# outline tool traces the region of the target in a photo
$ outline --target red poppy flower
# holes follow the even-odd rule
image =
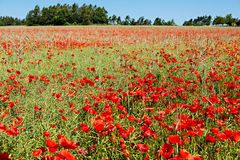
[[[183,160],[183,158],[179,155],[177,155],[173,157],[168,160]],[[184,160],[185,160],[185,159],[184,158]]]
[[[141,152],[147,152],[149,150],[149,146],[145,144],[137,144],[137,149]]]
[[[53,140],[46,140],[46,144],[50,152],[56,152],[58,148],[58,144]]]
[[[0,123],[0,132],[2,132],[6,130],[7,128],[6,124],[5,126],[1,121]]]
[[[34,149],[32,153],[34,157],[36,157],[41,156],[39,155],[43,152],[42,151],[41,149],[35,149],[35,151]]]
[[[130,122],[134,122],[135,121],[135,117],[131,115],[127,117]]]
[[[236,142],[240,142],[240,131],[236,131],[238,130],[234,131],[233,130],[233,135],[231,139]]]
[[[17,128],[12,128],[7,130],[6,129],[6,133],[11,136],[17,136],[19,133]]]
[[[66,149],[73,149],[73,150],[77,148],[78,146],[75,142],[71,141],[65,137],[63,136],[62,136],[59,141],[61,146],[65,148]]]
[[[180,140],[179,136],[175,135],[169,135],[168,138],[169,142],[173,144],[179,144],[180,142]]]
[[[10,109],[11,109],[15,106],[14,102],[9,102],[8,107]]]
[[[206,139],[208,142],[215,143],[216,142],[216,138],[215,137],[208,134],[206,135]]]
[[[87,105],[82,108],[82,109],[90,114],[96,114],[97,112],[95,109],[88,105]]]
[[[212,133],[216,134],[220,131],[219,128],[212,128],[210,129]]]
[[[104,130],[105,126],[104,122],[101,120],[95,120],[93,124],[94,129],[98,132],[100,132]]]
[[[49,138],[50,137],[50,133],[46,131],[45,132],[44,130],[43,135],[45,138]]]
[[[191,130],[187,130],[187,134],[192,137],[195,137],[196,135],[196,131]]]
[[[61,120],[66,121],[68,120],[68,118],[64,116],[60,116],[61,118]]]
[[[164,159],[165,158],[167,158],[165,159],[170,158],[174,151],[174,149],[171,144],[167,143],[165,143],[161,146],[163,147],[159,150],[160,155],[162,155]]]
[[[86,133],[89,132],[90,129],[87,124],[83,123],[81,123],[80,126],[81,126],[81,130]]]
[[[61,158],[68,160],[75,160],[77,159],[73,156],[75,155],[73,155],[66,150],[61,150],[60,152],[59,150],[58,156]]]
[[[219,132],[217,135],[218,139],[222,141],[224,141],[228,138],[227,137],[224,133]]]
[[[2,152],[4,153],[0,153],[0,160],[12,160],[9,158],[9,154],[6,152]]]
[[[192,155],[188,158],[191,160],[203,160],[203,158],[199,156]]]
[[[127,144],[121,143],[120,144],[120,148],[122,149],[126,149],[127,146],[125,145]]]
[[[189,159],[190,153],[188,152],[184,149],[180,149],[180,154],[181,158],[187,159],[188,157]]]
[[[41,109],[39,106],[35,105],[34,108],[35,111],[40,111]]]

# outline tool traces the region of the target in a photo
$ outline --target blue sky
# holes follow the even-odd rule
[[[174,19],[177,24],[182,24],[186,20],[199,16],[206,15],[210,15],[214,16],[219,15],[224,16],[229,13],[232,13],[233,17],[237,17],[240,18],[240,0],[0,0],[0,16],[12,16],[20,18],[24,18],[29,10],[33,9],[35,5],[39,5],[40,7],[52,5],[59,3],[62,4],[66,3],[68,4],[72,4],[75,2],[82,6],[83,3],[90,4],[95,4],[98,6],[104,6],[108,11],[110,15],[114,14],[119,15],[123,18],[127,15],[131,15],[129,16],[136,19],[142,16],[154,20],[156,16],[162,18],[166,20]]]

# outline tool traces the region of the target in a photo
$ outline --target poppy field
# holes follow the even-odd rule
[[[0,160],[23,160],[27,159],[44,160],[74,160],[87,159],[112,160],[131,159],[158,160],[169,159],[173,160],[240,159],[240,28],[208,27],[133,27],[83,26],[80,27],[0,27]]]

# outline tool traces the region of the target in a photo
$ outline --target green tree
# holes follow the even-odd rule
[[[122,21],[120,16],[118,16],[117,19],[117,23],[118,25],[123,23],[122,22]]]
[[[70,7],[67,5],[66,4],[62,5],[59,4],[55,7],[56,11],[55,9],[55,14],[53,18],[54,24],[55,25],[61,25],[68,24],[71,20],[71,14]]]
[[[1,16],[0,19],[0,26],[4,26],[15,25],[22,25],[23,24],[23,20],[20,20],[20,19],[9,16]]]
[[[158,18],[155,18],[153,25],[163,25],[161,18],[157,17]]]
[[[170,20],[166,22],[163,20],[163,24],[167,26],[175,26],[176,24],[174,20],[172,20],[174,19]]]
[[[71,7],[70,11],[71,10],[70,20],[69,23],[74,24],[79,24],[81,22],[80,17],[79,9],[78,4],[74,3]]]
[[[137,23],[134,18],[132,18],[130,24],[131,25],[137,25]]]
[[[117,22],[117,16],[115,14],[110,17],[109,18],[109,23],[112,24],[116,24]]]
[[[86,25],[92,24],[93,22],[93,14],[94,14],[93,10],[93,6],[91,5],[82,4],[84,5],[82,6],[81,6],[79,11],[80,13],[81,24]]]
[[[236,23],[237,26],[240,26],[240,19],[238,19]]]
[[[193,19],[191,19],[189,20],[184,22],[183,25],[184,26],[193,26]]]
[[[42,25],[53,25],[54,23],[54,17],[56,14],[56,10],[54,6],[49,6],[48,8],[44,7],[41,12],[42,12],[42,16],[40,22]]]
[[[102,7],[96,7],[95,9],[94,7],[93,13],[94,11],[93,22],[95,24],[108,24],[108,18],[107,13],[108,13],[104,7],[100,8]]]
[[[137,21],[137,25],[144,25],[145,18],[143,16],[139,17],[139,19]]]
[[[233,18],[232,15],[233,14],[227,14],[225,17],[225,23],[229,26],[233,26],[237,25],[237,18]]]
[[[39,23],[41,18],[41,14],[40,7],[37,5],[36,5],[33,10],[30,10],[26,17],[26,21],[27,25],[38,25],[41,23]]]
[[[226,21],[224,17],[218,16],[213,20],[213,25],[221,25],[226,24]]]
[[[198,16],[197,18],[188,20],[189,21],[186,21],[182,24],[185,26],[205,26],[203,25],[208,26],[211,24],[212,17],[210,16]]]
[[[152,21],[151,23],[151,20],[147,19],[145,19],[143,23],[143,25],[151,25]]]
[[[124,25],[130,25],[131,21],[131,19],[129,15],[128,14],[125,18],[125,20],[121,23]]]

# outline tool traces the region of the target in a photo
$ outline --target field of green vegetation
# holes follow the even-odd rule
[[[23,160],[27,159],[58,160],[97,159],[103,160],[118,159],[143,159],[200,160],[205,159],[209,160],[218,159],[235,160],[240,159],[240,36],[240,29],[236,28],[186,27],[104,27],[91,26],[87,27],[0,27],[0,160]]]

